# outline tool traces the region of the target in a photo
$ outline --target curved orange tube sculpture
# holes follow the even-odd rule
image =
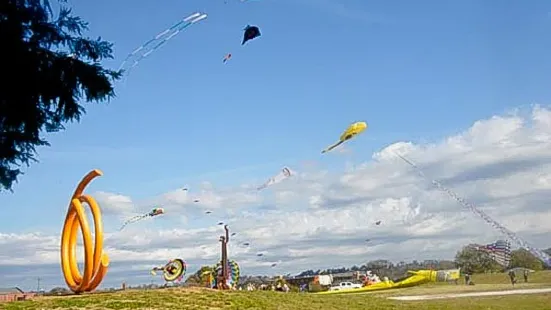
[[[109,259],[107,255],[103,253],[103,226],[100,208],[93,197],[82,193],[84,190],[93,179],[104,174],[99,170],[95,169],[87,174],[78,185],[72,197],[64,223],[61,240],[61,265],[65,281],[70,290],[77,294],[92,291],[100,284],[108,271]],[[77,236],[79,228],[82,232],[85,256],[84,263],[84,275],[82,276],[78,268],[76,257],[76,250]],[[90,207],[94,221],[95,241],[92,245],[92,238],[88,221],[82,203],[86,204]]]

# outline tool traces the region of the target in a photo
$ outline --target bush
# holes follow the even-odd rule
[[[322,285],[315,283],[311,282],[310,284],[309,282],[309,292],[315,293],[318,292],[326,291],[327,289],[322,286]]]

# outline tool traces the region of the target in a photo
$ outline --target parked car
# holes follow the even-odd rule
[[[343,290],[354,289],[358,289],[362,287],[360,284],[355,284],[351,282],[342,282],[337,285],[338,286],[333,286],[328,289],[331,291]]]

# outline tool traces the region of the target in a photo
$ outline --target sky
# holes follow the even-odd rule
[[[149,275],[149,269],[178,256],[188,261],[190,274],[205,264],[214,264],[219,254],[220,221],[226,222],[236,235],[230,244],[230,256],[241,264],[243,274],[282,274],[359,264],[379,258],[393,260],[452,259],[461,246],[471,242],[490,243],[502,236],[417,176],[414,171],[390,153],[397,150],[419,164],[431,178],[437,178],[537,247],[549,248],[551,209],[547,203],[551,195],[551,53],[551,4],[547,1],[505,1],[498,7],[487,1],[399,1],[273,0],[241,2],[219,0],[146,2],[100,0],[92,2],[69,1],[74,13],[90,23],[88,35],[114,42],[114,59],[102,63],[115,70],[132,50],[185,16],[198,11],[209,14],[207,19],[188,28],[141,62],[126,78],[115,84],[117,96],[107,104],[84,104],[88,112],[79,124],[69,124],[64,132],[47,135],[52,147],[39,149],[39,161],[26,170],[12,192],[0,193],[3,215],[0,219],[0,285],[36,289],[38,276],[44,289],[65,285],[59,267],[59,238],[70,197],[78,181],[91,169],[101,169],[105,173],[85,190],[98,201],[103,211],[107,253],[113,262],[103,287],[161,281]],[[321,150],[337,140],[342,131],[354,121],[367,121],[369,130],[335,151],[321,155]],[[251,190],[286,166],[296,172],[292,178],[258,193]],[[130,225],[124,231],[117,232],[123,220],[156,207],[163,206],[167,214]],[[241,46],[242,32],[247,24],[259,26],[262,36]],[[221,60],[229,52],[234,56],[226,65]]]

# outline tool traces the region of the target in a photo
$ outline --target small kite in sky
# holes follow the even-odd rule
[[[246,42],[254,39],[261,36],[261,34],[259,29],[257,26],[253,26],[247,25],[244,30],[244,31],[242,43],[243,46]]]
[[[261,190],[267,187],[281,182],[292,176],[292,173],[290,169],[286,167],[284,167],[278,174],[274,176],[269,179],[263,184],[257,188],[257,190]]]
[[[231,59],[232,55],[233,54],[229,53],[223,58],[223,63],[225,63]]]
[[[364,122],[357,122],[352,124],[343,132],[344,133],[340,136],[339,141],[322,151],[322,153],[324,153],[328,152],[337,147],[343,143],[351,139],[357,135],[361,133],[367,128],[367,124]]]

